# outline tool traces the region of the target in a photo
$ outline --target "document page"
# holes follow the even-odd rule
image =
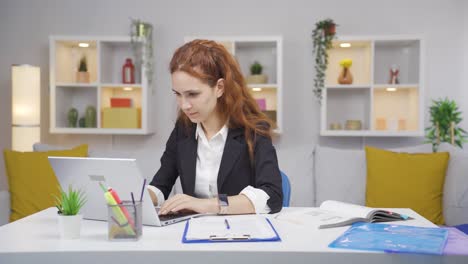
[[[190,219],[186,235],[186,239],[191,240],[233,238],[267,239],[276,237],[276,234],[264,216],[250,215],[243,215],[239,216],[209,216]]]
[[[320,206],[320,209],[329,211],[334,212],[341,215],[348,215],[346,216],[365,218],[369,217],[375,209],[359,205],[337,201],[332,200],[328,200],[323,202]]]

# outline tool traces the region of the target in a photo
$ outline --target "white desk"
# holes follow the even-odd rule
[[[182,244],[181,239],[185,223],[180,223],[164,227],[143,227],[143,237],[138,242],[111,242],[107,240],[107,222],[83,220],[81,238],[77,240],[63,240],[59,239],[56,208],[51,208],[17,221],[0,227],[0,264],[15,263],[115,263],[123,263],[127,264],[140,263],[201,263],[205,264],[236,263],[285,263],[289,264],[298,263],[376,263],[380,264],[391,263],[468,263],[468,258],[464,256],[439,256],[400,254],[389,254],[363,251],[332,249],[326,246],[344,232],[348,227],[319,230],[305,224],[296,224],[288,221],[272,219],[273,224],[282,238],[282,242],[234,243]],[[403,223],[418,226],[433,227],[434,225],[409,209],[400,209],[395,211],[417,218]],[[284,208],[283,213],[300,209],[298,208]]]

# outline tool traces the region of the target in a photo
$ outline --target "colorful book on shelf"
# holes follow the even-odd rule
[[[111,107],[131,107],[132,105],[132,99],[130,98],[119,98],[113,97],[111,98],[110,99],[110,103]]]
[[[358,222],[379,222],[400,221],[413,219],[411,217],[391,211],[362,206],[354,204],[330,200],[327,200],[322,203],[319,208],[313,208],[298,212],[299,213],[281,214],[275,218],[297,222],[307,221],[308,223],[316,225],[319,229],[345,226]]]
[[[255,99],[261,111],[265,111],[266,109],[266,99],[262,98],[258,98],[260,99]]]

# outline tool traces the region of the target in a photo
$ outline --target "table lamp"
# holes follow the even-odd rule
[[[13,65],[12,68],[12,149],[16,151],[31,151],[33,144],[40,141],[40,68],[35,66],[27,65]]]

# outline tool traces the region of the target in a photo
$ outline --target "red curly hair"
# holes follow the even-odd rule
[[[224,92],[222,96],[218,98],[217,105],[217,109],[224,123],[228,122],[228,128],[243,128],[249,152],[250,160],[254,161],[254,141],[257,133],[270,139],[272,138],[272,121],[268,119],[265,114],[261,112],[255,100],[248,90],[244,77],[241,72],[240,67],[235,58],[228,52],[224,46],[214,41],[197,39],[183,45],[176,50],[170,63],[169,69],[171,74],[178,71],[182,71],[200,80],[211,87],[214,87],[219,79],[224,79]],[[182,122],[188,130],[191,125],[191,121],[179,108],[178,120]]]

